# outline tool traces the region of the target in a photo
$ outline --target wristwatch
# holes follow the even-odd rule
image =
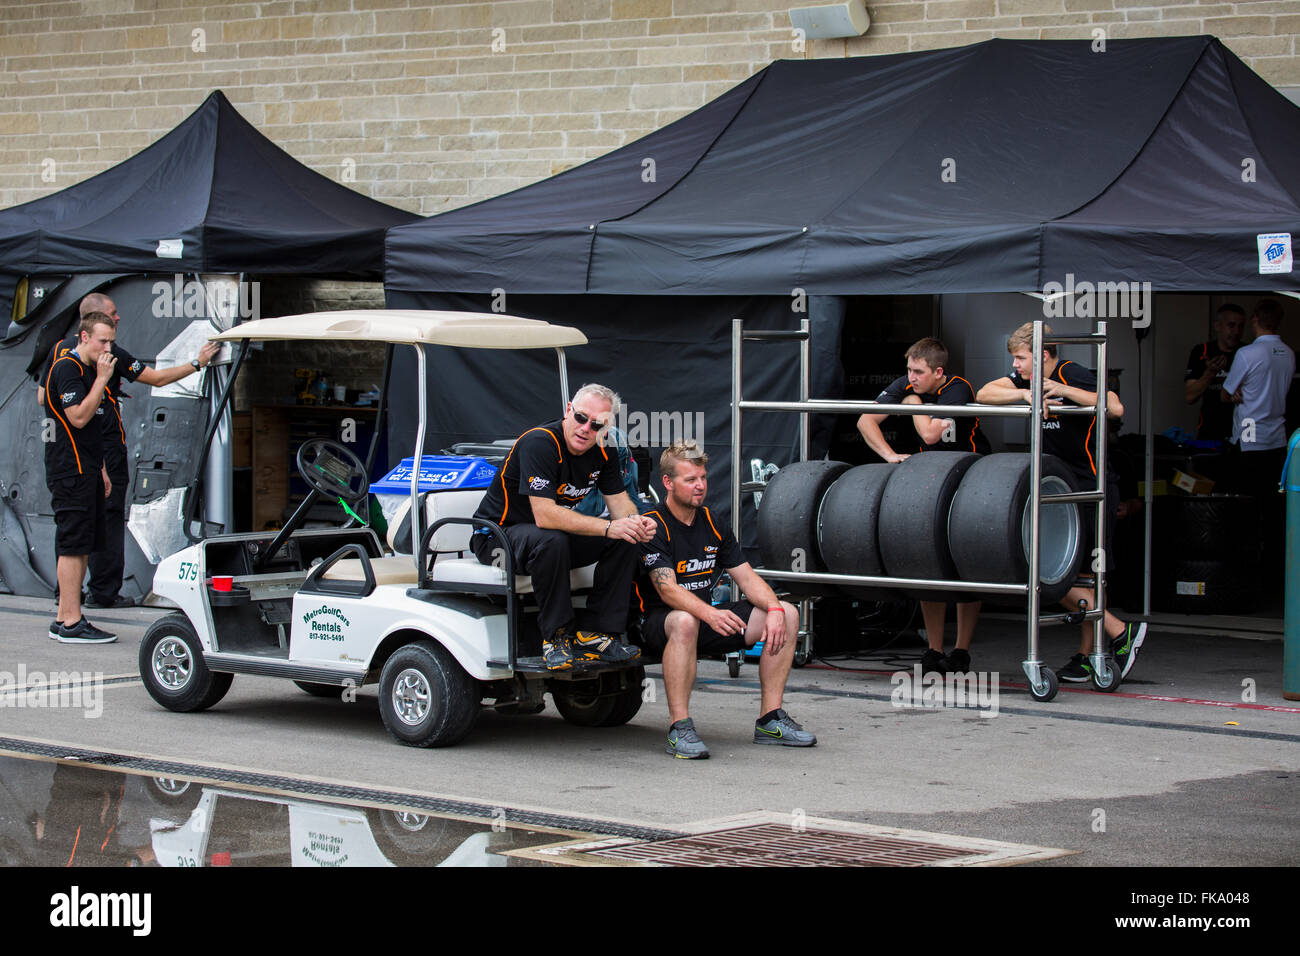
[[[201,369],[202,367],[197,359],[192,359],[190,363],[196,371]]]

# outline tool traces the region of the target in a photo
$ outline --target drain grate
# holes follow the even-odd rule
[[[813,829],[797,831],[787,825],[765,824],[661,841],[590,850],[587,855],[674,866],[698,866],[780,867],[791,866],[925,866],[970,856],[984,856],[986,852],[895,837],[866,835]]]

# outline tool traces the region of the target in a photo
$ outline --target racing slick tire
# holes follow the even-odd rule
[[[846,463],[822,460],[791,463],[774,474],[763,491],[757,518],[758,544],[762,566],[774,570],[788,570],[824,573],[827,569],[822,559],[818,543],[818,512],[823,496],[835,481],[851,467]],[[834,586],[793,581],[774,582],[777,591],[806,596],[815,596],[839,593]]]
[[[1023,584],[1028,580],[1029,534],[1030,455],[1022,453],[1001,453],[984,456],[967,470],[953,498],[948,521],[948,538],[957,572],[961,579]],[[1055,604],[1069,591],[1078,574],[1084,539],[1083,518],[1078,504],[1050,504],[1043,506],[1040,530],[1040,601],[1045,604]],[[1041,493],[1065,493],[1075,490],[1070,471],[1059,458],[1046,455],[1042,458]],[[1014,600],[1022,605],[1024,599],[1017,596]]]
[[[842,474],[830,487],[822,499],[817,518],[820,555],[828,570],[834,573],[879,576],[887,575],[880,553],[878,526],[882,498],[887,484],[897,465],[877,463],[857,466]],[[898,590],[884,586],[842,585],[839,591],[856,599],[879,602],[904,600],[904,595]]]
[[[880,552],[889,575],[894,577],[957,580],[958,574],[948,544],[948,517],[951,504],[963,477],[980,457],[974,453],[938,451],[913,455],[902,462],[890,466],[893,470],[882,496],[878,521]],[[905,589],[905,596],[924,601],[978,601],[981,596],[944,590]]]

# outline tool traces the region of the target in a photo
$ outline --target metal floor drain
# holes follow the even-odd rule
[[[817,829],[795,830],[788,825],[764,824],[653,842],[587,850],[588,855],[643,863],[676,866],[738,866],[743,867],[810,866],[924,866],[984,855],[983,851],[887,836],[877,836]]]

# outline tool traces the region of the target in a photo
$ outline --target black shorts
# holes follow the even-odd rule
[[[102,474],[97,471],[90,475],[74,475],[49,482],[56,527],[55,548],[57,555],[80,556],[89,555],[105,548],[105,511],[106,503]]]
[[[721,636],[700,620],[697,642],[697,655],[710,655],[730,653],[748,647],[743,633]],[[650,609],[643,618],[641,629],[645,646],[661,655],[668,642],[664,627],[666,618],[674,609],[662,606]],[[733,612],[748,625],[754,606],[744,599],[736,602],[727,602],[719,606]]]

